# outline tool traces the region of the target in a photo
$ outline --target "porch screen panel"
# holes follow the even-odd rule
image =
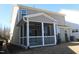
[[[24,33],[23,31],[24,36],[23,37],[24,45],[27,46],[27,23],[26,22],[22,25],[24,25]]]
[[[20,31],[20,37],[21,37],[24,35],[22,34],[23,28],[21,24]]]
[[[40,22],[29,22],[29,40],[30,46],[41,45],[42,45],[42,31],[41,26],[42,26]]]
[[[53,24],[44,23],[44,36],[53,36],[54,34],[54,28]]]
[[[52,37],[48,36],[50,37],[44,37],[44,40],[45,44],[55,44],[55,39],[56,38]]]
[[[55,44],[55,40],[54,33],[54,25],[49,23],[44,23],[44,44]]]
[[[27,46],[27,23],[24,22],[21,26],[20,29],[20,44]]]
[[[41,23],[37,22],[30,22],[29,25],[29,35],[32,36],[42,36],[41,25]]]
[[[27,35],[27,27],[25,22],[24,24],[24,37],[28,36]]]
[[[30,42],[30,46],[42,45],[42,37],[32,37],[34,38],[30,37],[29,42]]]

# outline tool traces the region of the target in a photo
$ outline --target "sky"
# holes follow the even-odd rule
[[[40,8],[40,9],[46,9],[53,12],[62,12],[65,13],[66,15],[69,15],[66,19],[67,21],[69,21],[69,22],[74,22],[75,21],[75,24],[77,22],[79,24],[78,20],[77,19],[79,19],[78,16],[79,14],[78,13],[79,13],[79,4],[28,4],[24,6],[31,6],[31,7]],[[12,4],[0,4],[0,26],[10,27],[10,23],[11,23],[11,17],[12,17],[12,7],[14,6]],[[69,18],[68,20],[68,17],[72,17],[72,16],[69,16],[72,15],[73,13],[75,13],[75,12],[77,13],[74,18],[76,18],[76,20],[73,19],[73,21],[72,21],[72,19]],[[71,14],[68,14],[71,13]],[[24,4],[23,4],[24,5]],[[77,12],[76,11],[77,11]]]

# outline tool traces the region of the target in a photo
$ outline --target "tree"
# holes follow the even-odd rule
[[[9,31],[10,33],[10,29],[9,28],[4,26],[4,27],[3,29],[1,25],[0,28],[0,38],[7,41],[6,42],[7,44],[10,36]]]

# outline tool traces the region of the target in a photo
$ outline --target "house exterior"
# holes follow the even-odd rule
[[[66,25],[70,27],[70,35],[75,37],[75,42],[78,38],[79,40],[79,24],[77,24],[66,21]]]
[[[68,31],[69,29],[69,27],[65,25],[65,18],[64,16],[66,15],[54,12],[52,12],[45,10],[35,8],[19,5],[17,5],[13,7],[13,11],[11,23],[10,35],[10,39],[9,42],[13,44],[22,46],[27,48],[28,47],[38,47],[43,46],[56,45],[58,40],[57,39],[58,32],[61,39],[60,41],[63,42],[67,41],[65,39],[65,35],[66,33],[68,38],[66,39],[69,40],[69,36],[70,36]]]

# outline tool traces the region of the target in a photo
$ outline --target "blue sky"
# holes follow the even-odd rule
[[[62,9],[75,10],[77,10],[78,12],[79,8],[79,4],[29,4],[26,6],[31,6],[37,8],[46,9],[50,11],[58,12]],[[0,26],[3,26],[10,27],[11,16],[12,14],[12,9],[13,5],[9,4],[0,4]]]

